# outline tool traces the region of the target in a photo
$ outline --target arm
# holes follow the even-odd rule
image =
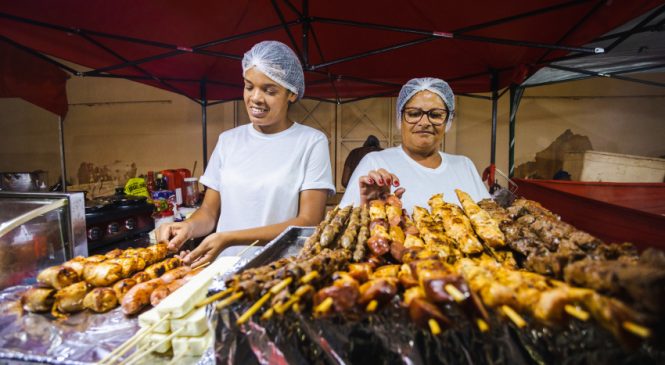
[[[328,190],[322,189],[315,189],[301,191],[299,197],[299,206],[298,215],[291,219],[278,223],[266,226],[252,228],[243,230],[220,232],[209,235],[196,249],[189,253],[184,258],[184,263],[195,267],[213,260],[221,251],[227,247],[235,245],[249,244],[256,240],[263,244],[267,243],[289,226],[293,225],[298,226],[313,226],[323,220]]]
[[[203,236],[213,231],[219,218],[220,211],[221,197],[219,192],[211,188],[207,189],[203,202],[201,207],[194,212],[191,217],[184,222],[171,223],[160,226],[156,232],[156,239],[158,242],[163,241],[168,241],[168,247],[170,252],[178,251],[183,244],[189,239]]]

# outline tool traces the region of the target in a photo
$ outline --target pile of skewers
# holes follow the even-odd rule
[[[236,321],[240,326],[254,318],[265,321],[290,311],[299,312],[310,310],[314,318],[335,315],[352,319],[358,313],[370,315],[390,303],[399,302],[407,311],[411,321],[437,335],[451,326],[450,308],[460,309],[481,332],[488,331],[491,315],[505,318],[519,328],[527,326],[532,320],[543,326],[555,325],[569,320],[586,321],[592,318],[619,339],[646,339],[652,336],[650,329],[643,325],[644,316],[617,299],[603,295],[592,289],[576,287],[548,276],[519,268],[512,242],[504,232],[506,222],[495,218],[497,209],[489,212],[474,202],[467,193],[456,190],[462,207],[445,202],[440,193],[429,200],[430,209],[415,207],[412,216],[406,215],[399,199],[394,196],[370,202],[369,206],[337,208],[330,211],[305,244],[297,257],[284,258],[264,266],[241,272],[226,282],[227,289],[215,295],[217,310],[234,305],[241,312]]]
[[[145,248],[131,248],[123,250],[117,249],[104,254],[87,257],[77,257],[62,264],[44,269],[37,277],[38,284],[24,293],[21,298],[23,308],[30,312],[50,312],[55,318],[64,318],[69,314],[79,312],[87,309],[96,313],[106,312],[121,305],[124,313],[128,315],[137,313],[149,304],[156,305],[167,296],[198,272],[187,266],[182,266],[182,261],[176,257],[167,258],[167,244],[161,243]]]

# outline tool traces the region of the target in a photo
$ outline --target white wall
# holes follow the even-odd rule
[[[97,166],[111,166],[117,159],[126,164],[135,163],[139,174],[152,170],[183,167],[191,169],[197,160],[197,176],[202,173],[201,130],[201,107],[185,97],[152,87],[125,80],[72,77],[68,83],[69,113],[65,120],[65,135],[68,177],[73,182],[77,182],[77,172],[82,162],[90,162]],[[665,89],[607,79],[593,79],[528,89],[525,93],[518,113],[515,162],[520,164],[534,159],[535,153],[545,148],[566,129],[589,137],[595,150],[650,156],[665,156]],[[19,99],[0,99],[0,171],[46,169],[52,182],[59,177],[59,155],[57,121],[56,116]],[[326,130],[331,139],[332,161],[338,161],[335,170],[341,171],[348,148],[354,143],[360,143],[379,124],[390,143],[396,143],[393,116],[394,101],[390,97],[341,106],[327,105],[316,106],[312,100],[293,108],[294,118],[300,120],[310,115],[318,120],[305,120],[306,124]],[[445,151],[470,156],[480,173],[490,162],[491,102],[467,97],[458,97],[457,117],[445,143]],[[208,108],[208,153],[211,153],[220,132],[234,126],[234,118],[243,123],[242,103],[230,102]],[[497,145],[497,167],[503,171],[508,172],[508,93],[499,102]],[[665,73],[639,76],[665,83]],[[351,126],[358,116],[372,121]],[[348,132],[351,127],[365,129]],[[316,113],[308,112],[316,107]]]

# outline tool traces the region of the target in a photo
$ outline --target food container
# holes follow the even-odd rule
[[[197,205],[199,200],[199,196],[198,179],[195,177],[189,177],[184,179],[183,196],[183,205],[187,207],[193,207]]]

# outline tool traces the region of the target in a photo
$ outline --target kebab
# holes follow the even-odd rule
[[[478,259],[465,258],[458,261],[455,266],[458,271],[463,274],[473,291],[477,292],[486,306],[499,309],[510,317],[516,317],[513,308],[528,312],[536,319],[546,324],[561,321],[568,315],[581,320],[587,320],[589,314],[579,307],[584,306],[601,325],[618,337],[623,335],[623,329],[642,336],[648,336],[648,329],[636,324],[641,317],[619,301],[602,296],[592,290],[572,287],[562,283],[555,285],[551,284],[547,278],[539,274],[507,268],[488,256],[484,256]],[[518,320],[516,324],[521,327],[526,323]],[[638,331],[631,330],[639,327]]]
[[[563,280],[571,284],[590,288],[600,292],[627,300],[635,307],[657,316],[663,316],[665,305],[665,252],[653,249],[645,250],[639,257],[634,246],[628,243],[618,244],[606,244],[593,237],[561,221],[553,214],[537,203],[520,198],[506,210],[490,200],[481,201],[480,205],[496,220],[500,222],[500,227],[506,235],[508,246],[523,258],[522,264],[527,269]]]
[[[458,206],[453,204],[444,202],[442,194],[436,194],[427,201],[431,208],[432,214],[441,218],[446,234],[456,242],[458,250],[467,255],[476,254],[483,251],[483,247],[472,229],[470,220]]]

